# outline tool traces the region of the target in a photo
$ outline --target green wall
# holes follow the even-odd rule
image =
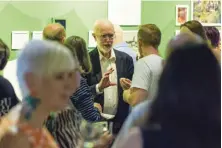
[[[24,30],[35,31],[40,31],[50,22],[52,17],[66,19],[67,36],[74,35],[78,35],[82,37],[88,42],[88,32],[92,27],[95,20],[101,18],[107,18],[107,0],[101,1],[77,1],[67,2],[64,0],[63,2],[59,1],[37,2],[0,2],[0,18],[1,22],[0,31],[1,35],[0,36],[10,47],[11,45],[11,31],[20,31]],[[175,6],[178,4],[185,4],[190,5],[190,1],[181,1],[142,1],[142,24],[148,23],[152,23],[157,24],[160,28],[162,32],[162,40],[160,48],[160,53],[164,58],[164,53],[166,44],[170,38],[174,36],[176,28],[177,30],[180,27],[175,26]],[[123,29],[126,30],[137,29],[137,26],[123,26]],[[16,56],[16,52],[12,50],[10,59],[14,59]]]
[[[160,29],[162,33],[162,37],[161,44],[159,49],[162,56],[165,57],[165,48],[167,43],[175,34],[175,30],[180,28],[174,24],[176,24],[176,5],[190,5],[190,2],[188,1],[146,1],[142,3],[142,24],[151,23],[156,24]]]
[[[1,19],[0,33],[1,33],[0,37],[11,47],[11,31],[20,31],[24,30],[33,31],[41,31],[47,24],[51,22],[51,18],[59,18],[66,19],[67,36],[74,35],[78,35],[82,37],[87,40],[88,38],[88,30],[92,28],[94,21],[99,18],[107,18],[107,1],[94,1],[88,2],[90,1],[84,2],[83,1],[65,2],[66,1],[60,2],[56,1],[56,2],[50,1],[52,2],[23,2],[0,2],[0,21]],[[14,59],[16,56],[16,52],[12,50],[10,59]]]

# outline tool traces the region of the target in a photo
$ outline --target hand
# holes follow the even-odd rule
[[[95,107],[100,111],[98,112],[102,113],[102,108],[100,104],[98,103],[94,103],[94,107]]]
[[[126,90],[130,88],[131,86],[131,80],[130,80],[126,78],[120,78],[120,84],[124,91],[125,90]]]
[[[109,75],[115,70],[112,68],[105,73],[104,74],[98,85],[99,90],[100,92],[104,90],[102,89],[104,89],[111,86],[115,86],[117,84],[115,83],[110,82]]]
[[[105,132],[97,141],[93,148],[108,148],[112,142],[114,138],[111,134],[108,133],[110,132]]]

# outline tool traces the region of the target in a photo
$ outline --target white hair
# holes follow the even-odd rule
[[[58,72],[62,72],[77,69],[79,64],[77,58],[74,58],[69,50],[64,46],[59,43],[54,41],[38,40],[32,40],[23,48],[18,58],[17,63],[17,74],[19,85],[21,89],[22,93],[22,96],[25,97],[29,95],[29,91],[26,85],[25,79],[24,78],[26,73],[30,72],[38,75],[43,76],[51,75]]]

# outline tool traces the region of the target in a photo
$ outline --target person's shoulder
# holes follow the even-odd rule
[[[152,54],[154,55],[150,55],[142,58],[138,60],[140,62],[138,63],[143,63],[149,67],[160,65],[162,65],[162,61],[163,61],[162,57],[158,56],[160,55],[156,55]]]
[[[116,56],[119,57],[126,59],[132,59],[132,57],[126,53],[115,49],[113,49],[115,53]]]
[[[151,61],[155,60],[155,61],[159,60],[163,60],[161,59],[163,58],[158,55],[152,54],[147,56],[143,58],[141,58],[145,61]]]
[[[148,63],[147,65],[147,61],[146,57],[144,57],[142,58],[137,60],[135,64],[135,67],[149,67]]]
[[[83,77],[81,77],[80,80],[80,88],[82,88],[88,86],[87,81],[87,79]]]
[[[11,89],[9,90],[13,89],[12,84],[9,82],[10,81],[5,78],[1,76],[0,77],[0,86],[1,90],[6,90]]]
[[[97,54],[95,53],[99,51],[98,50],[97,47],[89,51],[89,55],[91,56]]]

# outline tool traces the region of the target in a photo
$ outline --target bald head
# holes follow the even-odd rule
[[[65,39],[66,35],[64,27],[61,24],[57,23],[52,23],[54,24],[49,24],[44,28],[43,33],[43,37],[44,39],[57,41],[63,43]]]
[[[199,36],[194,34],[184,33],[180,33],[180,34],[171,39],[168,44],[166,51],[166,56],[168,57],[174,49],[182,46],[186,44],[192,43],[196,43],[199,44],[204,43],[203,39]]]
[[[104,28],[108,28],[106,27],[111,28],[113,28],[114,31],[114,26],[113,25],[109,20],[105,19],[99,19],[101,20],[96,20],[95,24],[94,22],[94,26],[93,30],[95,34],[96,32],[96,34],[102,32],[100,31]]]

